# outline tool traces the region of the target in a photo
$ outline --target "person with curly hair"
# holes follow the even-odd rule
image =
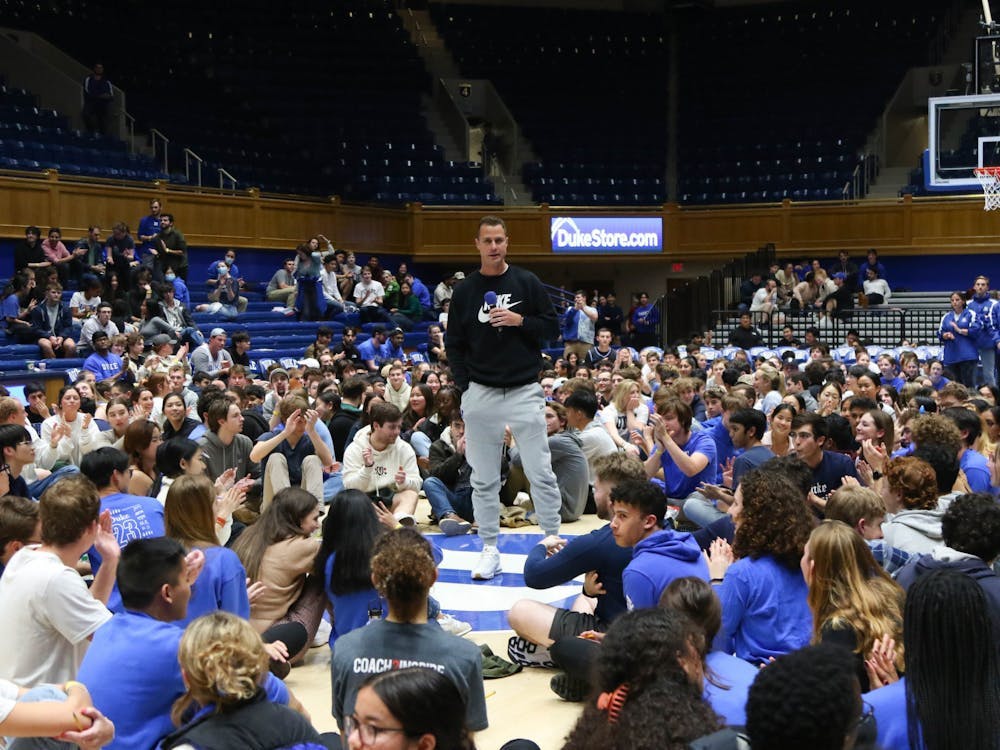
[[[465,722],[470,731],[480,731],[488,725],[483,684],[481,651],[472,642],[450,634],[428,619],[428,600],[430,589],[437,579],[437,570],[430,543],[415,529],[402,527],[382,535],[376,540],[371,560],[371,578],[377,593],[388,602],[388,615],[339,638],[331,660],[333,714],[342,730],[346,727],[345,721],[355,713],[355,703],[362,684],[372,674],[410,666],[424,666],[446,674],[467,698]]]
[[[940,569],[923,576],[908,589],[903,633],[907,671],[905,677],[865,695],[877,722],[878,746],[887,750],[945,750],[951,748],[995,748],[1000,734],[1000,663],[986,595],[976,581],[956,570]]]
[[[995,632],[1000,635],[1000,579],[990,566],[1000,555],[1000,507],[993,496],[985,493],[972,493],[958,496],[944,513],[941,522],[943,545],[934,547],[931,552],[914,557],[896,573],[896,582],[907,591],[918,580],[932,571],[942,569],[957,570],[975,580],[986,594]]]
[[[636,750],[685,750],[691,741],[720,729],[721,721],[703,697],[704,669],[701,656],[705,633],[685,615],[670,609],[653,608],[633,611],[621,616],[612,624],[605,637],[596,663],[593,693],[562,750],[594,750],[615,747]]]
[[[808,589],[800,568],[802,553],[814,524],[814,518],[803,501],[802,492],[784,476],[756,469],[745,475],[734,497],[730,512],[736,527],[733,546],[719,538],[713,542],[708,552],[711,582],[716,585],[723,606],[722,637],[728,651],[755,665],[807,645],[812,631],[812,617],[807,601]]]
[[[746,709],[747,716],[746,729],[753,750],[786,750],[790,748],[808,748],[812,750],[848,750],[857,746],[859,735],[872,733],[870,710],[863,704],[849,651],[830,643],[805,648],[781,657],[761,671],[750,689]]]
[[[306,717],[286,706],[271,702],[262,686],[268,678],[268,656],[260,637],[248,622],[230,613],[216,612],[198,618],[187,627],[180,641],[178,656],[186,691],[174,704],[171,717],[178,730],[163,739],[159,746],[165,750],[173,748],[243,747],[264,750],[294,746],[303,750],[322,750],[326,745]]]
[[[869,691],[870,683],[865,661],[880,639],[889,638],[901,645],[902,625],[903,591],[876,562],[864,540],[854,529],[841,521],[827,520],[814,529],[805,547],[801,561],[802,573],[809,587],[808,603],[813,617],[812,643],[837,643],[855,653],[857,673],[863,692]],[[902,670],[903,664],[900,648],[894,654],[897,668]]]

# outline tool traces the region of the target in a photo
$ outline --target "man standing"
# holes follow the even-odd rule
[[[169,265],[182,280],[186,281],[188,271],[187,244],[184,235],[174,227],[174,218],[172,214],[164,213],[160,215],[160,231],[153,240],[153,247],[151,251],[157,256],[154,265],[154,276],[157,281],[163,281],[164,269]]]
[[[191,355],[191,366],[192,372],[207,372],[213,379],[227,374],[233,363],[231,355],[224,349],[227,335],[225,330],[217,327],[211,330],[209,340],[194,350]]]
[[[624,313],[621,307],[616,304],[616,297],[613,292],[609,292],[606,297],[606,304],[598,308],[599,316],[597,324],[599,327],[606,328],[612,333],[613,341],[620,343],[621,328],[624,317]]]
[[[536,379],[541,368],[540,342],[554,339],[558,330],[557,319],[545,289],[535,275],[506,263],[508,240],[504,220],[489,215],[481,219],[475,243],[482,263],[453,293],[446,344],[454,378],[463,393],[462,410],[466,425],[467,459],[472,468],[473,505],[484,549],[472,572],[473,579],[486,580],[501,572],[500,556],[496,545],[499,529],[500,458],[503,447],[505,425],[509,427],[520,448],[539,523],[545,536],[559,534],[561,498],[551,466],[544,414],[544,397]]]
[[[96,63],[93,68],[92,73],[85,78],[83,84],[84,105],[82,115],[86,129],[90,132],[105,135],[109,135],[110,111],[113,100],[113,86],[105,76],[103,63]]]
[[[973,297],[969,301],[967,305],[981,322],[981,326],[976,337],[976,343],[982,365],[984,384],[992,386],[996,386],[996,351],[1000,344],[1000,305],[990,297],[990,282],[988,277],[981,275],[976,277],[973,288]]]
[[[595,332],[594,323],[598,317],[596,308],[588,306],[586,302],[586,293],[582,290],[577,290],[574,294],[574,304],[566,310],[561,319],[561,331],[564,343],[564,359],[572,352],[576,353],[579,360],[583,361],[587,356],[593,345]]]
[[[161,212],[161,202],[157,199],[150,200],[150,214],[140,220],[138,230],[138,238],[142,245],[141,247],[143,264],[150,268],[153,266],[153,256],[151,252],[153,248],[153,239],[159,234],[161,226],[160,214]]]

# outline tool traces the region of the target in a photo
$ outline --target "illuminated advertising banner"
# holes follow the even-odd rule
[[[606,253],[613,254],[636,253],[661,253],[663,249],[662,217],[576,217],[562,216],[551,218],[550,232],[552,250],[556,253]]]

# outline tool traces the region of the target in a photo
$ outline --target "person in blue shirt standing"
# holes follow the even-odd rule
[[[981,327],[980,319],[973,310],[967,307],[964,293],[956,291],[950,297],[951,311],[943,316],[939,329],[939,338],[944,344],[942,362],[953,371],[958,381],[970,389],[975,386],[975,372],[979,359],[979,351],[977,343]]]
[[[160,217],[161,209],[161,201],[155,198],[150,201],[150,214],[140,220],[138,228],[138,238],[141,244],[140,248],[142,265],[152,270],[155,257],[150,251],[153,247],[153,239],[159,234],[161,227]]]
[[[582,290],[577,290],[574,294],[574,301],[572,306],[567,307],[561,318],[561,333],[564,344],[564,350],[563,357],[568,357],[571,352],[576,353],[581,362],[585,359],[593,346],[595,338],[595,322],[598,316],[597,309],[586,304],[586,293]]]
[[[995,386],[997,382],[996,375],[996,352],[1000,344],[1000,304],[990,296],[990,279],[982,274],[975,278],[972,298],[968,302],[968,308],[975,313],[980,322],[980,328],[975,340],[983,370],[983,381],[986,385]]]

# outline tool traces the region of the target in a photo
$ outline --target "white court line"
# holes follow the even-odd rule
[[[446,569],[471,571],[480,557],[480,551],[458,551],[443,549],[443,561],[438,568]],[[507,573],[523,574],[523,570],[527,555],[523,554],[501,553],[500,557],[503,571]],[[582,583],[584,579],[583,575],[572,580]]]
[[[539,590],[520,586],[495,586],[470,583],[456,583],[438,582],[432,588],[431,593],[439,602],[443,610],[452,610],[486,612],[508,611],[515,602],[521,599],[530,599],[545,603],[559,602],[582,593],[579,585],[559,586],[543,590]]]

